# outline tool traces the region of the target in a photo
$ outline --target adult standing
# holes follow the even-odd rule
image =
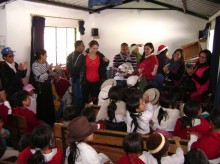
[[[3,48],[2,51],[1,51],[4,62],[2,63],[0,71],[1,75],[2,89],[5,90],[8,96],[8,99],[16,92],[20,90],[23,90],[23,86],[22,79],[23,78],[26,76],[27,68],[27,62],[26,62],[23,64],[19,64],[19,65],[15,62],[14,61],[14,51],[12,51],[10,47],[5,47],[7,48]]]
[[[147,83],[147,84],[154,85],[155,85],[155,80],[158,68],[158,62],[157,58],[153,52],[154,52],[154,47],[152,43],[150,42],[149,42],[144,45],[144,52],[140,61],[140,63],[137,68],[137,71],[146,79]]]
[[[75,51],[68,55],[67,60],[67,64],[66,62],[67,69],[71,76],[72,86],[72,103],[73,105],[77,105],[80,107],[84,106],[83,105],[82,93],[80,81],[80,74],[84,59],[84,55],[83,53],[85,49],[85,46],[82,40],[77,40],[75,43]]]
[[[121,50],[119,54],[115,55],[114,59],[113,60],[113,68],[115,72],[119,71],[119,72],[121,71],[117,68],[121,65],[127,62],[131,64],[134,70],[136,69],[137,65],[137,61],[136,57],[132,54],[130,53],[128,44],[126,43],[122,43],[121,46]],[[126,75],[124,78],[124,80],[117,80],[117,82],[119,85],[126,86],[126,79],[127,79],[129,75]]]
[[[97,41],[93,40],[89,43],[89,51],[84,57],[82,68],[82,74],[81,78],[82,90],[84,101],[86,103],[90,103],[90,101],[93,101],[93,104],[98,104],[98,96],[100,88],[102,82],[107,79],[106,69],[107,65],[108,67],[109,61],[102,53],[99,52],[98,54],[99,43]]]
[[[37,91],[37,118],[44,121],[45,122],[50,125],[53,125],[55,121],[55,111],[53,102],[52,91],[52,74],[51,76],[52,70],[52,64],[49,65],[46,60],[47,58],[47,54],[46,50],[42,49],[41,49],[37,51],[35,57],[35,61],[32,65],[32,69],[34,77],[36,89]],[[59,69],[59,67],[57,65],[55,69]]]

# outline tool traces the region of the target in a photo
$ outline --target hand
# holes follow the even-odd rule
[[[108,58],[104,57],[103,60],[105,62],[109,62]]]
[[[163,69],[164,73],[169,73],[169,70],[167,66],[166,65]]]
[[[26,70],[28,66],[28,62],[26,60],[23,64],[23,70]]]
[[[1,91],[3,92],[0,92],[0,98],[3,102],[7,100],[7,93],[6,95],[5,91]]]
[[[61,70],[61,66],[63,66],[61,64],[57,64],[55,67],[55,70]]]
[[[149,95],[146,93],[144,93],[143,98],[146,104],[147,103],[149,102]]]
[[[173,136],[173,140],[176,142],[174,143],[179,142],[180,142],[181,138],[177,136]]]
[[[53,64],[51,63],[49,66],[49,71],[52,72],[53,68]]]

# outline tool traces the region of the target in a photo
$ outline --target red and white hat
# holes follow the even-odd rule
[[[168,47],[164,45],[160,45],[158,48],[157,55],[159,54],[166,49],[168,49]]]

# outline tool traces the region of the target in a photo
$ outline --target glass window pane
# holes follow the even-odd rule
[[[56,62],[56,29],[53,27],[45,27],[44,36],[44,45],[45,49],[47,52],[47,60],[49,64],[51,63],[55,64]]]
[[[75,36],[75,29],[73,28],[67,28],[67,54],[65,55],[67,55],[74,51]]]

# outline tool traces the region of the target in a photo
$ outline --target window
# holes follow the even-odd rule
[[[74,44],[76,40],[80,39],[80,35],[77,29],[75,28],[69,28],[51,27],[45,27],[44,36],[44,45],[45,49],[47,52],[47,60],[49,64],[52,63],[54,64],[52,65],[61,64],[66,64],[66,58],[73,50],[74,52]]]

